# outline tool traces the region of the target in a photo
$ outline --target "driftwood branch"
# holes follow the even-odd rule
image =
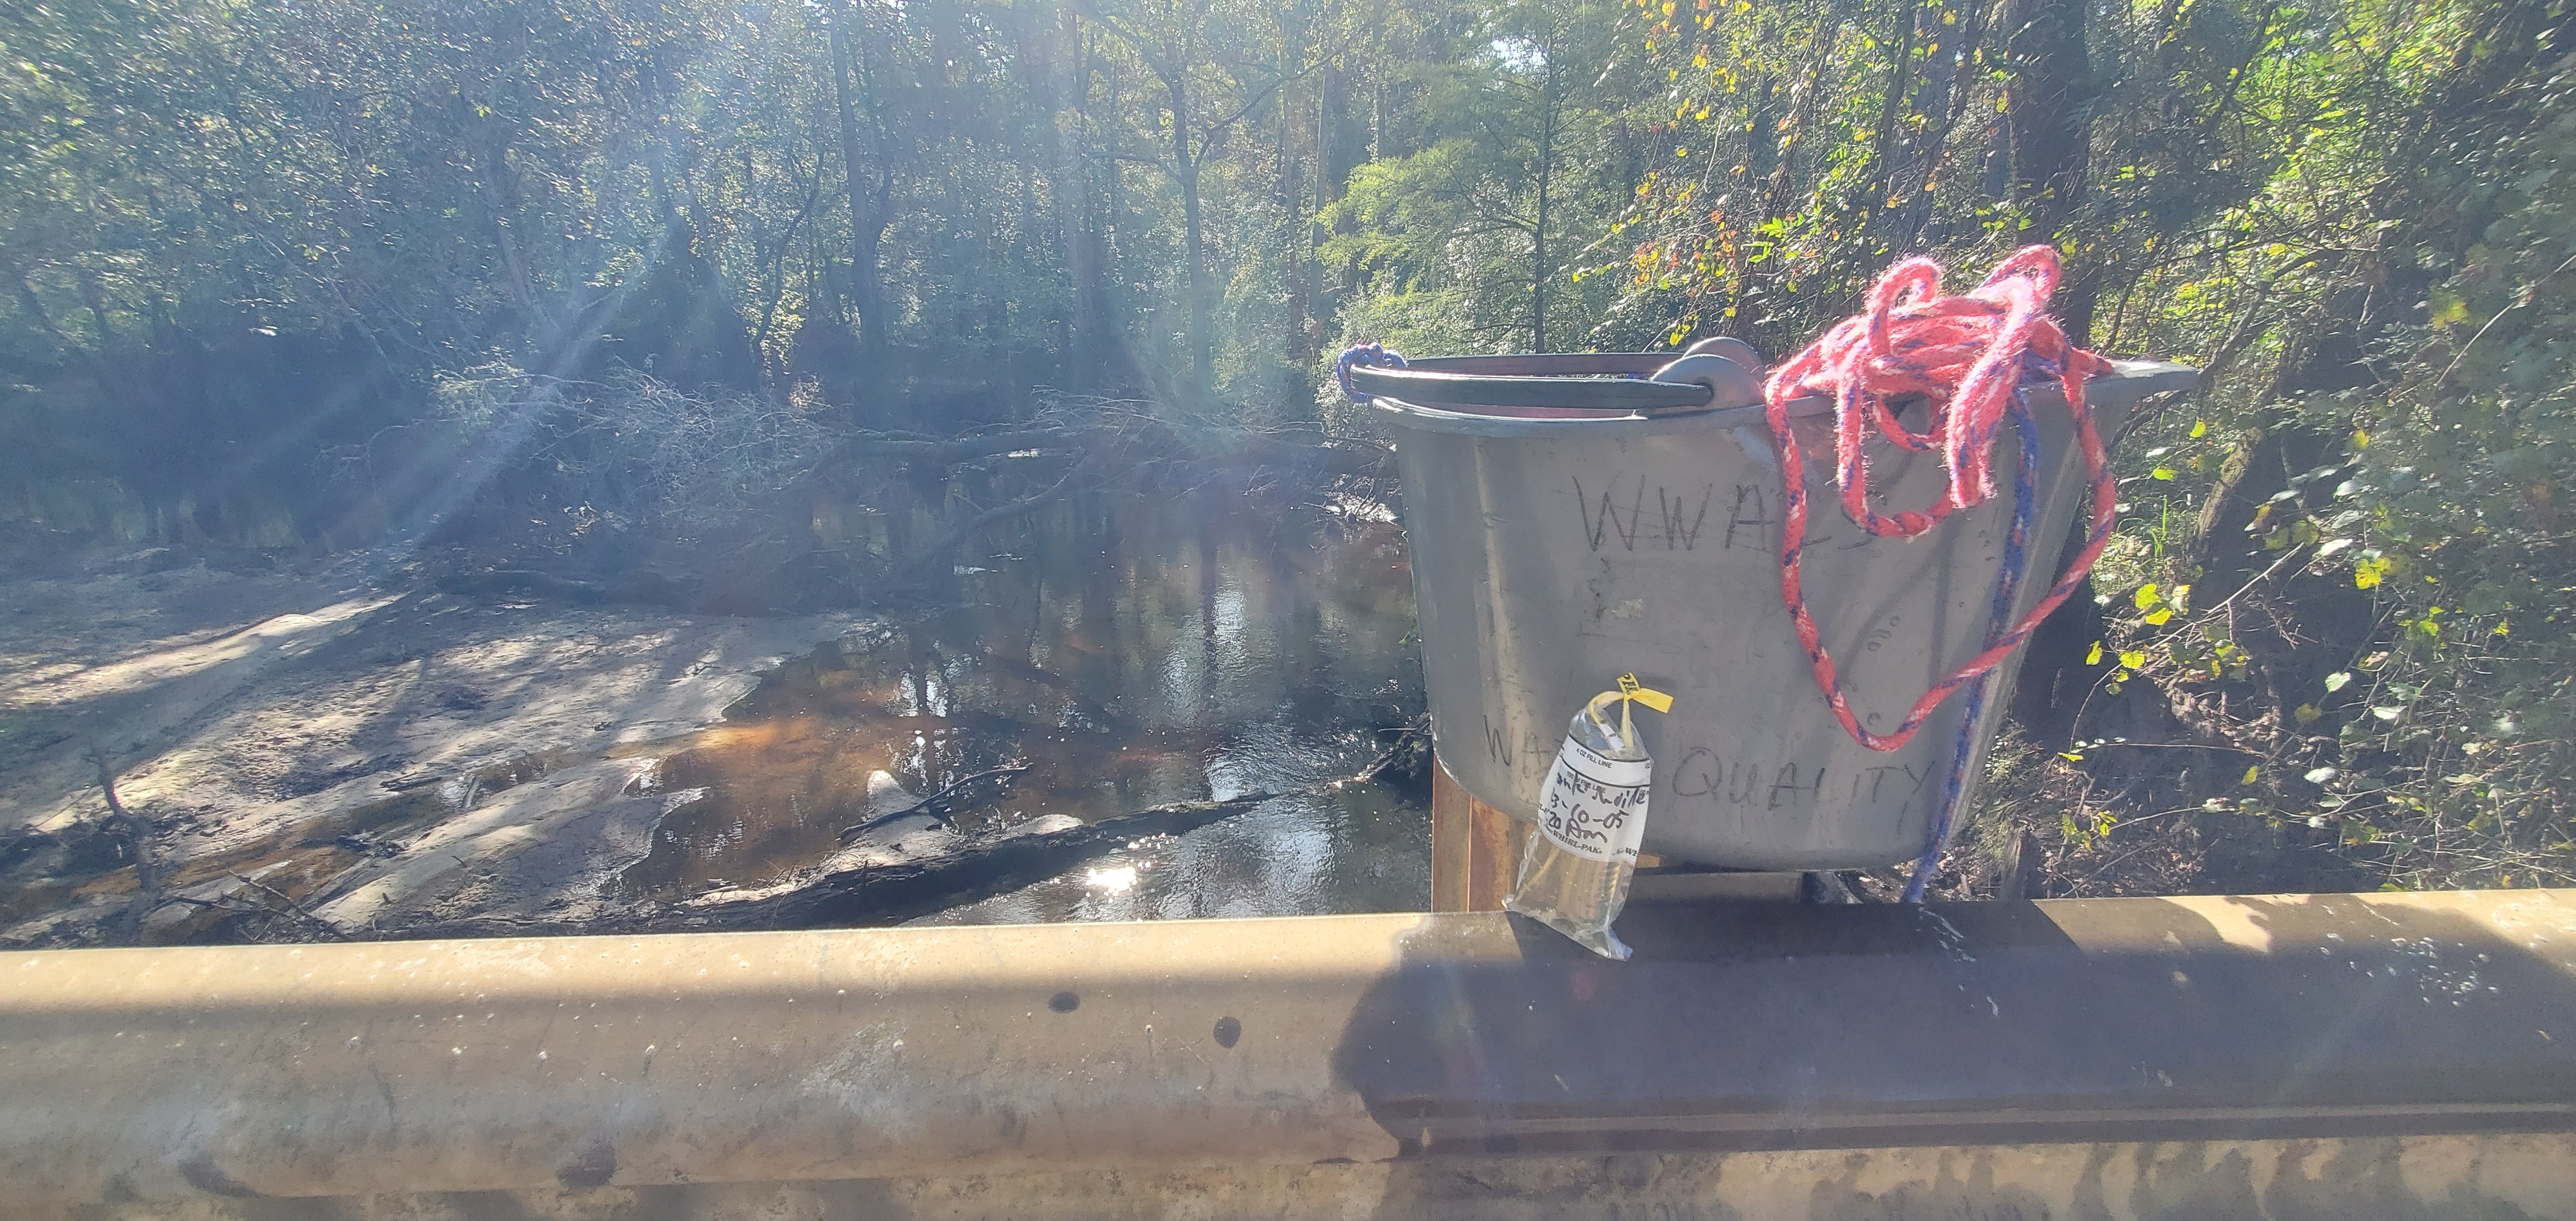
[[[844,842],[871,829],[914,814],[922,814],[952,822],[952,809],[945,803],[956,794],[976,783],[1002,777],[1015,777],[1029,770],[1029,765],[1021,764],[973,773],[954,781],[908,807],[841,829],[838,837]]]
[[[139,941],[143,919],[160,904],[160,886],[150,848],[155,829],[150,820],[130,813],[116,789],[116,774],[103,747],[93,746],[89,753],[110,814],[102,829],[123,838],[134,864],[137,892],[117,921],[119,935],[128,942]]]
[[[183,894],[164,895],[152,905],[152,909],[175,905],[237,917],[260,917],[272,919],[287,915],[301,916],[323,930],[331,940],[345,939],[346,931],[310,913],[279,892],[234,873],[236,879],[275,897],[286,905],[284,909],[237,894],[225,894],[209,899]]]
[[[1084,431],[1070,428],[1053,427],[941,440],[920,440],[878,436],[854,437],[842,446],[842,457],[881,457],[924,462],[957,462],[1019,451],[1057,448],[1079,440]]]
[[[248,887],[258,890],[283,905],[285,911],[321,929],[335,938],[343,935],[339,926],[311,911],[286,894],[238,872],[230,874],[237,881]]]
[[[1077,460],[1051,487],[981,512],[929,544],[908,563],[916,573],[931,567],[978,531],[1001,521],[1025,515],[1062,498],[1088,464]]]

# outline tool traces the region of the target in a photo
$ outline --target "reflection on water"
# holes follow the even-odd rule
[[[1326,797],[1290,796],[1182,837],[1163,837],[1130,845],[1057,879],[913,922],[917,924],[1010,923],[1300,914],[1427,909],[1429,900],[1428,810],[1399,800],[1383,789],[1356,786]]]
[[[1422,709],[1405,552],[1394,524],[1375,512],[1254,513],[1184,501],[1065,508],[1037,526],[1038,543],[959,566],[959,607],[909,626],[843,640],[782,669],[712,728],[665,755],[645,784],[672,801],[651,854],[625,873],[628,893],[675,899],[724,884],[757,885],[818,861],[836,849],[840,831],[887,807],[883,778],[872,803],[870,776],[883,771],[913,795],[928,795],[975,773],[1018,763],[1029,768],[997,799],[991,786],[959,794],[959,828],[983,833],[1055,813],[1090,821],[1152,805],[1303,785],[1359,769],[1393,728]],[[1186,836],[1139,843],[1063,878],[933,919],[954,921],[1097,919],[1415,909],[1428,903],[1427,811],[1381,790],[1362,788],[1328,797],[1288,797]]]

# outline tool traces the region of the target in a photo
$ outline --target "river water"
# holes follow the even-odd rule
[[[840,641],[779,670],[714,728],[664,758],[650,783],[690,798],[665,818],[650,854],[621,878],[627,893],[665,899],[777,879],[830,855],[840,832],[886,802],[888,779],[917,797],[994,768],[1026,766],[1000,797],[989,783],[961,792],[960,830],[987,833],[1053,814],[1091,821],[1153,805],[1299,787],[1358,771],[1423,704],[1406,551],[1397,526],[1374,504],[1281,512],[1187,500],[1118,499],[1061,509],[1035,523],[1022,549],[960,564],[953,607]],[[1428,811],[1418,800],[1375,786],[1352,786],[1329,796],[1287,796],[1189,834],[1136,841],[1063,877],[928,918],[925,923],[1033,922],[1420,910],[1429,902]]]

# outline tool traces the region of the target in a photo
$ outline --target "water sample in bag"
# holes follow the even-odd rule
[[[1506,909],[1540,921],[1604,957],[1625,961],[1632,953],[1611,928],[1628,897],[1652,785],[1652,762],[1633,726],[1630,704],[1641,702],[1658,713],[1670,711],[1671,696],[1639,686],[1634,675],[1622,675],[1619,689],[1596,695],[1572,720],[1567,737],[1542,786],[1537,833],[1529,837],[1515,888],[1505,901]],[[1607,705],[1620,705],[1616,724],[1607,719]]]

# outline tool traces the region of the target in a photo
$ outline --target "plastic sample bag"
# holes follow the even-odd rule
[[[1505,902],[1506,909],[1540,921],[1604,957],[1625,961],[1632,953],[1611,928],[1628,897],[1652,785],[1652,762],[1633,726],[1630,705],[1639,702],[1658,712],[1669,712],[1672,697],[1640,686],[1633,675],[1622,675],[1619,688],[1594,697],[1572,720],[1567,737],[1542,786],[1537,833],[1529,837],[1515,888]],[[1614,701],[1620,706],[1616,724],[1607,719],[1607,706]]]

